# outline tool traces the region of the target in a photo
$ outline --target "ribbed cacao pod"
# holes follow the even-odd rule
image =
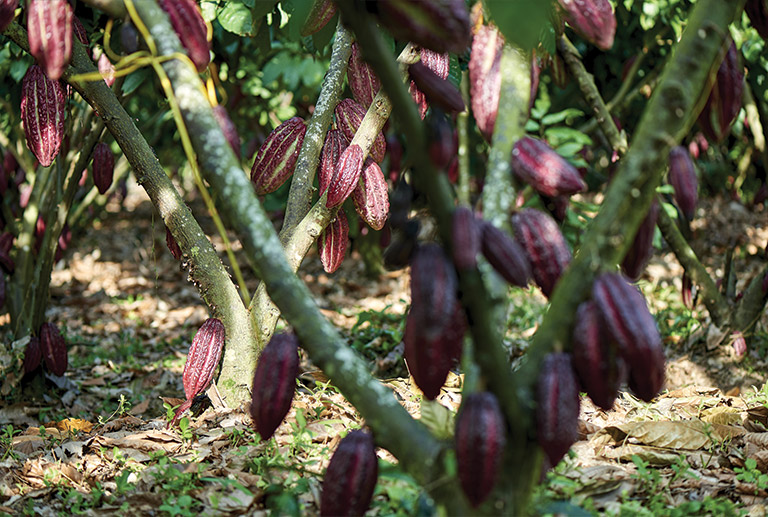
[[[512,220],[515,231],[515,237],[525,251],[531,265],[533,278],[544,294],[549,298],[563,271],[571,261],[571,254],[567,244],[558,226],[552,217],[536,209],[526,208],[514,216]]]
[[[318,171],[319,195],[322,196],[331,182],[337,164],[341,155],[347,147],[348,143],[341,130],[333,129],[328,131],[321,151],[320,160]]]
[[[46,76],[42,69],[36,65],[31,65],[25,75],[22,83],[21,116],[28,147],[44,168],[50,166],[60,149],[64,134],[65,100],[64,92],[59,82]]]
[[[111,149],[106,143],[100,142],[94,147],[93,154],[93,175],[94,183],[101,195],[105,194],[110,187],[113,181],[114,169],[114,155]]]
[[[570,355],[563,353],[551,353],[544,360],[538,377],[536,417],[537,421],[537,439],[539,444],[545,452],[551,466],[556,466],[569,450],[572,444],[578,440],[578,421],[580,402],[578,384],[572,367]]]
[[[275,334],[262,352],[255,371],[252,389],[252,400],[250,408],[250,413],[257,431],[263,440],[268,440],[274,433],[290,409],[296,386],[296,380],[299,370],[298,342],[296,336],[292,334]]]
[[[492,26],[481,26],[473,37],[469,66],[470,94],[472,112],[478,128],[487,141],[491,142],[498,110],[501,85],[500,63],[504,41],[503,37],[496,27]]]
[[[356,133],[366,114],[366,109],[352,99],[343,99],[336,105],[335,112],[337,125],[349,142],[352,142]],[[375,161],[380,163],[384,158],[386,151],[386,141],[383,133],[379,132],[371,145],[369,154]]]
[[[738,331],[734,331],[731,336],[732,345],[736,358],[739,359],[743,358],[747,351],[748,350],[746,341],[744,336],[742,332]]]
[[[681,295],[683,304],[687,309],[692,310],[694,305],[693,285],[690,276],[688,276],[687,272],[684,272],[681,282],[682,284],[682,290]]]
[[[344,260],[348,243],[349,223],[344,211],[341,207],[337,212],[335,219],[323,230],[318,238],[318,252],[325,272],[330,274],[336,271]]]
[[[57,81],[62,75],[71,58],[73,29],[73,11],[67,0],[30,0],[27,7],[27,25],[30,53],[51,80]]]
[[[575,167],[561,156],[545,142],[525,135],[515,143],[511,156],[511,166],[518,178],[527,183],[544,196],[553,197],[572,194],[586,189],[586,185]]]
[[[765,0],[747,0],[745,6],[745,10],[749,18],[752,25],[763,39],[768,39],[768,5]]]
[[[372,436],[368,433],[361,430],[354,430],[341,440],[328,465],[323,481],[320,508],[320,516],[363,516],[371,501],[378,476],[378,461]]]
[[[409,66],[409,75],[415,85],[425,96],[428,102],[439,107],[449,114],[459,113],[465,110],[465,105],[460,93],[456,87],[447,80],[442,78],[421,61],[419,61]]]
[[[293,174],[306,130],[306,123],[299,117],[294,117],[284,122],[269,134],[260,148],[257,154],[251,170],[251,180],[254,184],[258,195],[263,195],[276,191]]]
[[[376,162],[368,158],[363,168],[357,185],[352,194],[355,208],[360,218],[375,230],[380,230],[384,227],[389,211],[389,200],[387,183],[382,170]]]
[[[42,352],[39,337],[31,337],[26,347],[23,364],[24,372],[26,374],[30,373],[36,369],[40,365],[42,358]]]
[[[372,104],[373,100],[381,87],[381,82],[375,74],[371,66],[366,63],[363,59],[358,45],[356,42],[352,44],[352,51],[347,70],[347,79],[354,98],[363,108],[367,109]]]
[[[472,393],[463,401],[455,422],[455,443],[458,475],[462,489],[473,507],[479,506],[491,493],[497,480],[506,442],[504,418],[496,398],[491,392]]]
[[[18,0],[0,0],[0,33],[13,21],[16,8],[18,7]]]
[[[660,391],[664,382],[664,355],[661,343],[661,338],[654,320],[648,309],[643,296],[637,288],[629,283],[622,275],[615,273],[603,273],[596,278],[592,290],[592,297],[604,323],[613,339],[619,344],[619,350],[629,367],[629,385],[638,397],[646,401],[653,399]]]
[[[744,80],[744,73],[739,61],[739,56],[735,45],[732,41],[717,72],[715,81],[706,103],[699,116],[698,123],[707,139],[713,142],[721,142],[728,133],[732,124],[741,109]]]
[[[221,105],[213,106],[213,114],[226,139],[230,145],[238,160],[241,160],[240,137],[236,127],[228,115],[225,107]]]
[[[73,16],[73,30],[76,37],[83,45],[87,46],[89,45],[87,33],[81,21],[75,16]]]
[[[364,162],[364,155],[361,147],[356,144],[352,144],[343,151],[337,163],[330,183],[328,187],[328,193],[326,203],[326,207],[331,208],[341,205],[352,193],[356,186],[361,175]]]
[[[47,369],[55,375],[59,376],[63,375],[67,368],[67,350],[65,341],[56,325],[49,322],[41,324],[39,335],[41,348],[44,361]]]
[[[482,236],[481,224],[476,218],[471,208],[461,205],[454,210],[452,216],[452,256],[454,264],[457,270],[462,271],[475,268],[477,264],[477,255],[481,249],[481,234]]]
[[[604,327],[594,302],[588,301],[579,305],[576,316],[576,324],[573,330],[573,354],[572,361],[574,369],[578,376],[581,386],[595,404],[605,410],[612,409],[619,388],[626,374],[626,367],[624,361],[618,352],[617,344],[613,342]]]
[[[523,247],[506,233],[489,222],[481,222],[481,246],[483,254],[487,261],[502,278],[513,286],[526,287],[532,275],[531,263]]]
[[[694,164],[688,151],[685,147],[679,146],[675,146],[670,150],[669,157],[669,173],[668,178],[669,182],[674,188],[675,199],[683,214],[690,221],[694,216],[698,198],[698,180]]]
[[[321,30],[333,17],[336,14],[337,8],[334,0],[314,0],[312,7],[300,31],[301,36],[305,37],[313,34]]]
[[[658,202],[654,200],[650,208],[648,213],[638,229],[634,239],[633,243],[622,262],[621,266],[623,271],[631,280],[636,281],[642,274],[653,253],[653,239],[658,218],[659,206]]]
[[[166,242],[167,246],[173,257],[177,260],[181,260],[182,252],[178,244],[169,229],[166,226]]]
[[[469,14],[464,0],[435,0],[427,2],[420,0],[388,0],[376,2],[376,8],[380,21],[396,39],[411,41],[416,44],[440,53],[448,52],[463,53],[469,43],[470,33]]]
[[[207,27],[197,4],[194,0],[159,0],[159,5],[168,15],[170,22],[182,45],[187,50],[188,56],[199,72],[203,72],[207,67],[210,60],[211,43],[207,40]]]
[[[423,47],[420,52],[421,62],[438,76],[442,79],[447,79],[449,71],[449,59],[448,54],[439,54]],[[411,79],[409,87],[409,92],[418,107],[421,119],[424,119],[426,112],[429,107],[426,95],[417,86],[415,82]]]
[[[609,0],[558,0],[565,13],[565,20],[582,37],[602,50],[608,50],[612,47],[616,30],[616,18]]]

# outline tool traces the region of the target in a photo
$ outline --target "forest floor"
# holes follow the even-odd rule
[[[38,376],[25,382],[20,397],[0,408],[0,513],[159,515],[317,514],[323,472],[342,432],[363,425],[360,415],[303,355],[299,386],[289,415],[271,441],[259,442],[246,411],[208,407],[184,420],[180,429],[166,430],[170,407],[181,403],[183,366],[192,335],[209,314],[182,270],[165,248],[165,229],[141,190],[131,189],[123,208],[112,202],[107,216],[75,240],[53,274],[48,320],[58,323],[68,342],[69,367],[64,377]],[[727,336],[719,336],[702,305],[686,310],[680,299],[682,270],[670,253],[658,249],[640,283],[663,333],[668,361],[666,391],[649,405],[623,391],[612,411],[602,411],[583,397],[580,424],[581,439],[534,493],[531,514],[696,515],[765,515],[768,486],[768,344],[766,315],[758,322],[746,357],[737,358]],[[313,250],[300,270],[321,309],[370,362],[371,371],[391,387],[407,410],[433,427],[447,426],[459,405],[462,376],[452,374],[436,404],[421,405],[419,391],[410,381],[402,359],[402,331],[409,298],[407,271],[388,272],[376,280],[366,277],[361,260],[354,253],[334,275],[325,275]],[[695,249],[712,260],[706,264],[716,276],[722,276],[725,251],[739,241],[734,266],[742,287],[766,261],[766,207],[751,209],[720,199],[699,209],[708,217],[694,220]],[[398,469],[394,457],[379,449],[380,477],[369,515],[425,515],[435,508],[420,487]],[[520,356],[546,309],[546,301],[536,289],[514,290],[508,342],[512,358]],[[248,270],[251,293],[257,284]],[[221,252],[221,238],[211,238]]]

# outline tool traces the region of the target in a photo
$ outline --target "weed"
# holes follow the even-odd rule
[[[753,484],[755,485],[755,495],[757,495],[760,490],[768,490],[768,474],[762,473],[757,467],[757,461],[753,458],[747,458],[745,461],[745,465],[743,468],[739,467],[735,467],[734,470],[737,474],[736,479],[744,483]]]

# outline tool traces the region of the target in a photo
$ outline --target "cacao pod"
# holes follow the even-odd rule
[[[49,322],[41,324],[39,335],[40,342],[43,358],[47,369],[55,375],[59,376],[63,375],[67,368],[67,350],[65,341],[56,325]]]
[[[50,79],[56,81],[61,77],[71,58],[73,27],[73,11],[67,0],[30,0],[27,7],[27,25],[30,54],[34,57]]]
[[[715,81],[706,103],[699,116],[698,123],[707,139],[713,142],[721,142],[728,133],[731,125],[740,111],[742,100],[742,95],[744,83],[744,73],[739,61],[738,51],[732,41],[717,72]]]
[[[293,174],[306,130],[306,123],[299,117],[294,117],[284,122],[269,134],[260,148],[254,161],[251,172],[251,180],[254,184],[258,195],[263,195],[276,191]]]
[[[511,166],[516,175],[523,181],[527,183],[544,196],[553,197],[572,194],[586,189],[586,185],[575,167],[561,156],[545,142],[525,135],[515,143],[511,156]]]
[[[39,337],[31,337],[26,347],[23,364],[24,372],[26,374],[30,373],[36,369],[40,365],[42,358],[42,352]]]
[[[94,183],[101,195],[105,194],[110,187],[113,181],[114,169],[114,156],[112,151],[106,143],[100,142],[94,147],[93,154],[93,175]]]
[[[550,70],[553,82],[558,88],[563,89],[567,86],[569,79],[567,68],[563,59],[559,54],[553,54]],[[622,81],[626,78],[623,76]]]
[[[375,3],[376,10],[382,25],[388,29],[394,38],[415,43],[439,53],[452,52],[460,54],[464,52],[469,43],[470,33],[469,14],[464,0],[435,0],[431,1],[411,0],[383,0]]]
[[[531,265],[532,276],[545,295],[549,297],[562,273],[571,260],[571,253],[559,228],[552,217],[536,209],[526,208],[514,216],[512,220],[515,231],[515,237],[525,251]]]
[[[213,106],[213,114],[227,141],[231,147],[239,162],[241,158],[240,139],[237,129],[228,114],[225,107],[221,105]]]
[[[183,383],[185,395],[189,401],[205,390],[211,382],[222,352],[225,341],[225,328],[222,322],[216,318],[208,318],[198,330],[193,339],[183,371]]]
[[[380,81],[373,71],[372,67],[363,60],[358,44],[356,42],[352,44],[352,51],[347,70],[347,79],[354,98],[363,108],[367,109],[372,104],[373,100],[381,87]]]
[[[738,331],[734,331],[731,336],[733,350],[737,359],[743,358],[747,351],[747,344],[744,336],[742,332]]]
[[[321,30],[336,14],[337,8],[334,0],[314,0],[312,7],[301,29],[300,34],[304,37],[309,36]]]
[[[52,80],[36,65],[31,65],[25,75],[22,83],[21,114],[27,145],[43,167],[50,166],[60,149],[64,133],[64,122],[66,102],[63,89],[58,81]]]
[[[343,151],[334,169],[333,176],[327,190],[326,208],[332,208],[341,205],[352,193],[356,186],[361,175],[364,162],[364,155],[361,147],[356,144],[352,144]]]
[[[680,146],[675,146],[670,150],[669,157],[669,172],[668,179],[674,190],[675,200],[680,208],[684,216],[690,221],[694,216],[698,198],[698,180],[693,162],[687,148]]]
[[[578,385],[573,371],[570,355],[563,353],[553,353],[547,355],[542,364],[538,378],[536,415],[537,425],[537,439],[548,459],[551,466],[556,466],[569,450],[572,444],[578,440],[578,420],[580,403]]]
[[[375,230],[380,230],[384,227],[389,211],[389,200],[387,183],[382,170],[376,162],[368,158],[363,168],[357,185],[352,194],[355,208],[360,218]]]
[[[504,38],[494,25],[480,27],[474,36],[471,49],[469,67],[470,92],[472,112],[478,128],[487,141],[491,142],[498,110],[501,84],[500,64]]]
[[[588,301],[579,305],[576,316],[576,324],[573,330],[573,366],[582,387],[597,406],[605,410],[612,409],[619,388],[626,374],[626,366],[618,351],[616,343],[611,340],[604,327],[594,302]]]
[[[252,389],[252,400],[250,408],[250,413],[257,431],[263,440],[268,440],[274,433],[288,412],[294,395],[299,367],[298,344],[297,338],[291,334],[275,334],[261,353],[255,372]]]
[[[120,38],[123,54],[130,54],[136,52],[138,49],[139,42],[138,37],[138,33],[135,27],[130,20],[126,20],[121,26],[120,33]]]
[[[503,231],[489,222],[482,222],[481,227],[481,245],[483,254],[487,261],[502,278],[513,286],[526,287],[532,275],[531,264],[525,251],[520,244]]]
[[[390,223],[394,229],[401,229],[407,224],[412,202],[414,195],[413,190],[404,177],[401,177],[394,186],[390,209]]]
[[[749,18],[752,25],[763,39],[768,39],[768,6],[765,0],[747,0],[745,6],[745,10]]]
[[[435,167],[442,169],[448,166],[453,158],[457,156],[458,148],[458,140],[453,138],[455,133],[449,121],[443,112],[434,107],[427,120],[428,153]]]
[[[343,99],[336,105],[335,112],[337,125],[349,142],[352,142],[356,133],[366,114],[366,109],[352,99]],[[384,158],[386,151],[386,141],[383,134],[380,131],[373,141],[370,148],[369,154],[375,161],[380,163]]]
[[[18,6],[18,0],[0,0],[0,32],[4,31],[7,27],[14,19],[15,11]]]
[[[475,268],[477,264],[477,255],[481,249],[481,238],[482,232],[480,224],[477,220],[471,208],[462,205],[457,207],[453,212],[452,217],[452,258],[457,270],[462,271]]]
[[[341,155],[347,147],[348,143],[341,130],[333,129],[327,133],[321,153],[318,171],[319,195],[322,196],[330,184],[333,177],[334,171]]]
[[[166,242],[167,246],[173,257],[177,260],[181,260],[182,252],[180,248],[172,234],[166,226]]]
[[[644,270],[653,253],[653,239],[658,218],[659,206],[658,202],[654,200],[650,208],[648,213],[638,229],[634,239],[633,243],[622,262],[621,266],[624,273],[632,280],[636,280],[640,277]]]
[[[89,45],[87,33],[81,21],[75,16],[73,16],[73,27],[74,33],[76,37],[83,45],[87,46]]]
[[[609,0],[558,0],[565,14],[565,20],[582,37],[602,50],[609,50],[613,45],[616,29],[616,18]]]
[[[461,112],[465,110],[465,105],[460,93],[456,87],[447,80],[443,79],[426,65],[420,61],[409,66],[409,75],[419,91],[423,92],[427,101],[439,107],[448,113],[452,114]]]
[[[692,310],[694,305],[693,285],[690,276],[688,276],[687,272],[684,272],[681,282],[682,284],[682,291],[681,295],[683,304],[687,309]]]
[[[207,37],[208,32],[207,27],[197,4],[194,0],[159,0],[159,5],[168,15],[170,22],[182,45],[186,49],[190,59],[200,73],[207,68],[210,59],[211,44]]]
[[[361,430],[354,430],[341,440],[329,463],[323,480],[320,507],[320,516],[363,516],[371,501],[378,476],[378,461],[372,436]]]
[[[337,212],[334,220],[323,230],[318,238],[318,250],[324,270],[329,274],[335,272],[340,266],[344,259],[348,243],[349,223],[344,211],[341,207]]]
[[[603,273],[598,276],[593,284],[592,295],[601,317],[611,336],[619,345],[619,350],[629,368],[629,385],[638,397],[646,401],[653,399],[660,391],[664,382],[664,355],[661,343],[661,338],[654,320],[648,309],[643,296],[637,288],[633,286],[619,273]]]
[[[553,197],[541,196],[543,202],[547,210],[560,225],[565,219],[570,202],[569,196],[562,195]]]
[[[448,53],[439,53],[427,48],[420,48],[420,62],[437,75],[441,79],[445,80],[449,77],[450,63],[450,59]]]
[[[457,415],[455,425],[455,443],[458,475],[462,489],[473,507],[479,506],[491,493],[497,480],[506,442],[504,418],[496,397],[490,392],[472,393],[465,398]]]

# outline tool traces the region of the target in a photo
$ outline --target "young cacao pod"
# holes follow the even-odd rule
[[[616,30],[616,18],[609,0],[558,0],[565,14],[565,19],[572,28],[586,40],[595,45],[602,50],[608,50],[612,47]]]
[[[479,506],[491,493],[497,480],[506,442],[506,427],[501,409],[495,396],[491,392],[472,393],[466,397],[462,404],[455,421],[455,443],[458,475],[462,489],[473,507]]]
[[[469,66],[470,94],[472,112],[478,128],[487,141],[491,142],[498,110],[501,84],[500,64],[504,38],[494,25],[487,26],[483,25],[479,28],[472,41]]]
[[[34,57],[50,79],[56,81],[61,77],[71,58],[73,29],[73,11],[67,0],[29,0],[27,8],[27,26],[30,54]]]
[[[40,344],[44,361],[47,369],[55,375],[59,376],[63,375],[67,368],[67,352],[66,343],[64,339],[61,335],[57,326],[49,321],[41,325],[39,333]]]
[[[276,191],[293,174],[306,130],[306,123],[299,117],[293,117],[279,126],[269,134],[260,148],[254,161],[251,172],[251,180],[254,184],[258,195],[263,195]]]
[[[320,508],[320,516],[362,516],[366,511],[372,498],[378,475],[378,461],[372,436],[368,433],[360,430],[354,430],[341,440],[328,465],[323,481]]]
[[[352,99],[343,99],[336,105],[335,112],[337,125],[349,142],[352,142],[356,133],[366,114],[366,109]],[[373,141],[370,148],[369,154],[375,161],[380,163],[384,158],[386,151],[386,141],[382,132],[379,132]]]
[[[477,255],[481,249],[481,224],[476,218],[471,208],[463,205],[456,207],[452,215],[452,256],[454,264],[459,271],[473,269],[477,264]]]
[[[95,186],[100,194],[105,194],[110,187],[113,181],[114,171],[114,155],[111,149],[106,143],[100,142],[94,147],[93,154],[93,177]]]
[[[381,87],[380,81],[373,71],[372,67],[363,60],[359,46],[356,42],[352,44],[352,51],[347,70],[347,79],[354,98],[363,108],[368,109],[376,95]]]
[[[257,431],[263,440],[268,440],[274,433],[290,409],[296,386],[296,380],[299,370],[298,341],[294,334],[275,334],[261,353],[255,372],[252,389],[252,400],[250,408],[250,413]]]
[[[343,208],[340,208],[337,212],[334,220],[323,230],[318,238],[318,252],[325,272],[330,274],[336,271],[343,262],[348,244],[349,223]]]
[[[542,195],[552,197],[572,194],[585,190],[586,186],[576,168],[561,156],[545,142],[525,135],[515,143],[511,156],[511,166],[516,175],[523,181],[529,184]]]
[[[182,45],[187,50],[188,56],[199,72],[203,72],[207,67],[210,60],[211,43],[207,39],[208,30],[197,3],[193,0],[160,0],[159,5],[168,15],[170,22]]]
[[[562,273],[571,260],[571,253],[559,228],[552,217],[536,209],[525,208],[513,217],[513,225],[515,229],[515,237],[525,250],[531,265],[533,278],[544,294],[549,297]]]
[[[670,150],[669,157],[669,172],[668,179],[674,190],[675,200],[680,208],[684,216],[690,221],[694,216],[698,198],[698,180],[694,164],[692,160],[689,152],[685,147],[679,146],[675,146]]]
[[[537,424],[537,439],[539,444],[545,452],[551,466],[555,466],[565,455],[578,438],[578,420],[580,403],[578,385],[572,368],[570,355],[563,353],[552,353],[545,358],[542,364],[538,379],[536,416]]]
[[[359,179],[361,175],[364,162],[364,155],[361,147],[356,144],[352,144],[343,151],[334,169],[333,176],[327,190],[326,208],[332,208],[341,205],[352,193],[357,186]]]
[[[357,185],[352,193],[355,208],[360,218],[375,230],[380,230],[384,227],[389,211],[389,200],[387,183],[382,170],[376,162],[368,158],[363,168]]]
[[[375,2],[376,10],[380,21],[391,33],[394,38],[412,42],[420,46],[425,47],[439,53],[450,52],[461,54],[469,44],[470,34],[469,14],[464,0],[433,0],[428,2],[420,0],[388,0],[380,2]]]
[[[63,89],[58,81],[52,80],[36,65],[31,65],[25,75],[22,83],[21,114],[27,145],[43,167],[47,167],[52,164],[60,149],[64,134],[64,122],[66,102]]]
[[[520,287],[526,287],[532,275],[531,264],[525,251],[518,243],[502,230],[485,221],[481,223],[481,248],[484,256],[491,266],[510,284]]]
[[[312,7],[301,29],[300,34],[304,37],[309,36],[321,30],[333,17],[336,13],[337,9],[336,4],[334,0],[314,0]]]
[[[13,21],[16,8],[18,7],[18,0],[0,0],[0,33]]]
[[[623,271],[631,280],[636,280],[640,277],[644,270],[653,253],[653,239],[658,218],[659,206],[658,202],[654,200],[647,215],[638,229],[632,245],[628,251],[621,265]]]

